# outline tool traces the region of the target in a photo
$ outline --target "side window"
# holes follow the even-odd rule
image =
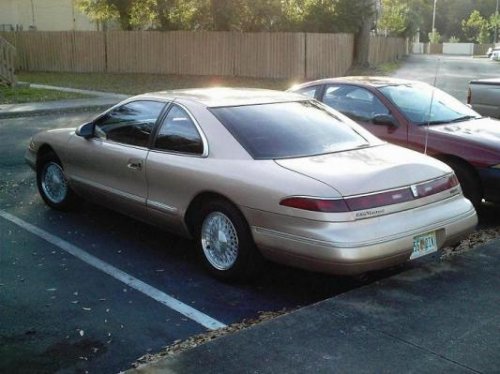
[[[296,93],[306,96],[310,98],[316,98],[316,95],[319,88],[319,86],[315,86],[311,87],[308,87],[297,90]]]
[[[370,121],[374,116],[382,114],[389,114],[388,108],[372,93],[364,88],[353,86],[331,85],[326,88],[324,96],[324,103],[333,108],[341,112],[355,120],[364,121]]]
[[[95,122],[95,134],[100,138],[126,144],[144,147],[148,145],[149,138],[155,123],[161,111],[166,104],[162,102],[143,100],[128,103],[109,112]]]
[[[203,154],[203,141],[196,127],[191,118],[186,111],[177,105],[173,105],[165,119],[163,121],[159,130],[154,144],[154,148],[162,150],[199,155]]]

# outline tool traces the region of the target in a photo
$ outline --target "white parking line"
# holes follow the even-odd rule
[[[4,211],[0,210],[0,216],[6,220],[39,237],[65,251],[97,269],[120,281],[155,300],[203,326],[210,330],[226,327],[226,325],[191,307],[161,291],[130,275],[86,252],[80,248],[21,219]]]

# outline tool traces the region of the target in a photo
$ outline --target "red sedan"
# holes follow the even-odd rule
[[[425,153],[447,163],[455,172],[462,186],[464,193],[477,207],[483,199],[494,202],[500,202],[500,121],[489,118],[485,118],[448,94],[425,83],[384,77],[343,77],[313,81],[296,86],[289,90],[314,98],[343,113],[383,140]]]

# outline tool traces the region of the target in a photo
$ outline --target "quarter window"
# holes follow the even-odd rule
[[[323,101],[327,105],[341,112],[355,120],[369,122],[377,115],[384,114],[389,114],[388,108],[372,93],[364,88],[346,85],[345,86],[337,85],[331,85],[326,88]]]
[[[314,86],[312,87],[308,87],[297,90],[296,93],[298,93],[310,98],[316,98],[318,87],[319,86]]]
[[[193,121],[186,111],[177,105],[173,105],[168,114],[163,121],[159,130],[154,144],[154,148],[168,151],[199,155],[203,154],[203,141]]]
[[[157,119],[161,111],[166,104],[162,102],[141,100],[127,103],[107,113],[95,122],[95,134],[100,138],[117,142],[136,146],[147,147],[152,130]]]

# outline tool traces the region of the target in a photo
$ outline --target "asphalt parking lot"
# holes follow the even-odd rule
[[[24,164],[23,155],[32,134],[47,128],[73,127],[93,117],[96,113],[80,112],[0,120],[0,141],[3,146],[0,155],[0,317],[0,372],[116,372],[127,369],[134,360],[145,353],[154,352],[171,343],[219,326],[235,323],[257,316],[260,311],[290,310],[332,297],[372,281],[418,266],[424,261],[432,261],[438,254],[361,279],[327,276],[269,264],[258,280],[244,284],[226,284],[210,278],[198,264],[192,243],[103,208],[87,203],[76,211],[68,213],[55,212],[44,205],[36,190],[34,173]],[[466,66],[470,62],[457,58],[444,63],[440,61],[439,85],[448,87],[457,94],[465,79],[479,71],[483,74],[493,65],[488,60],[472,61],[467,74],[462,73],[460,77],[453,73],[457,65]],[[498,207],[487,207],[481,225],[499,225]],[[418,71],[412,57],[397,75],[414,78],[409,72]],[[415,61],[416,64],[435,64],[435,57]],[[433,78],[427,73],[424,80]]]
[[[290,310],[322,300],[404,269],[400,268],[375,274],[369,279],[342,278],[311,273],[270,264],[258,280],[244,284],[226,284],[210,278],[198,264],[192,243],[95,205],[85,204],[76,211],[68,213],[57,212],[44,205],[36,190],[34,174],[23,161],[24,152],[32,134],[45,128],[75,126],[92,117],[96,113],[66,113],[1,120],[0,139],[5,149],[0,156],[0,233],[1,241],[0,262],[0,305],[3,322],[0,328],[0,372],[53,372],[59,370],[117,372],[128,368],[133,361],[145,353],[154,352],[175,341],[221,326],[256,317],[262,311]]]

